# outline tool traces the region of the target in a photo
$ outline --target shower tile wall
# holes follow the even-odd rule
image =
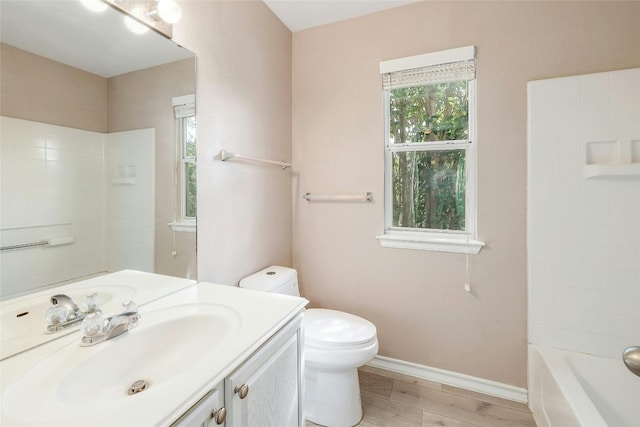
[[[1,295],[9,295],[44,285],[83,276],[104,270],[104,226],[95,224],[104,224],[104,203],[103,134],[24,120],[1,117],[1,192],[0,229],[2,229],[2,245],[31,242],[70,233],[76,239],[73,244],[46,248],[40,247],[10,251],[3,251],[0,257]],[[65,224],[60,227],[49,227],[55,224]]]
[[[632,147],[640,143],[640,69],[620,71],[529,82],[528,246],[529,274],[529,342],[598,355],[618,358],[627,345],[640,345],[640,177],[637,164],[634,175],[583,178],[587,161],[586,142],[633,140]]]
[[[106,134],[5,117],[0,117],[0,152],[1,171],[0,190],[0,247],[41,241],[49,238],[73,236],[73,244],[57,246],[20,249],[0,252],[0,296],[15,295],[43,286],[110,271],[118,271],[126,268],[154,272],[155,224],[154,220],[155,180],[155,133],[152,128]],[[121,170],[126,167],[124,183],[119,181]]]
[[[116,271],[127,269],[154,272],[155,219],[155,130],[151,128],[105,134],[106,194],[106,271]],[[129,184],[118,183],[119,178],[123,181],[131,180]],[[129,178],[122,179],[122,174]]]

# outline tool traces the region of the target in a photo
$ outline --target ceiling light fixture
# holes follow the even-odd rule
[[[149,29],[149,27],[129,16],[125,16],[124,21],[127,28],[131,31],[136,34],[142,34],[146,33]],[[144,20],[144,12],[142,8],[134,8],[130,13],[131,15]]]
[[[175,24],[180,20],[181,16],[181,10],[179,6],[175,0],[159,0],[157,4],[157,13],[160,18],[166,22],[170,24]]]
[[[131,16],[126,20],[128,28],[132,31],[140,34],[145,33],[150,27],[170,38],[172,37],[172,24],[177,23],[180,19],[182,14],[181,9],[176,0],[101,0]],[[141,27],[146,27],[145,31]]]

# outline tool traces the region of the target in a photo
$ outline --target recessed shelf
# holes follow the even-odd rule
[[[609,177],[632,176],[640,177],[640,163],[636,164],[600,165],[585,165],[583,173],[584,178]]]
[[[584,178],[613,177],[633,176],[640,177],[640,160],[638,155],[640,143],[639,139],[622,139],[620,140],[594,141],[585,142],[584,161],[583,174]]]

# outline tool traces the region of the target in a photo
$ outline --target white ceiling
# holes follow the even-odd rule
[[[266,4],[292,32],[353,18],[376,12],[417,2],[423,0],[263,0]]]
[[[152,30],[141,36],[133,34],[123,27],[122,14],[109,8],[105,13],[97,15],[85,9],[79,2],[66,0],[43,0],[37,1],[13,0],[0,0],[0,41],[47,58],[105,77],[109,77],[189,57],[194,55]],[[422,0],[263,0],[267,5],[292,32],[360,16]]]

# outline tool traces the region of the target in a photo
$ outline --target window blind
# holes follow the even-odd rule
[[[475,46],[455,49],[428,54],[382,62],[380,64],[383,86],[384,90],[454,81],[475,79]]]
[[[187,117],[195,116],[195,95],[185,95],[187,96],[174,97],[172,101],[174,112],[175,118],[179,119]]]

